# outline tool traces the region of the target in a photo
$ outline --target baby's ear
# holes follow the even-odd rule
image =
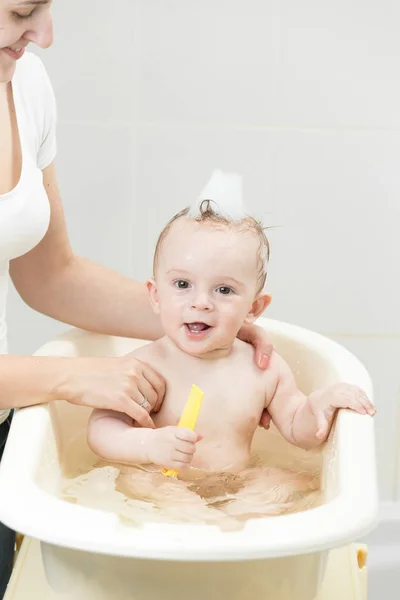
[[[272,299],[268,294],[260,293],[255,299],[248,314],[245,319],[244,324],[252,324],[264,311],[269,305]]]
[[[154,279],[152,277],[152,279],[147,280],[146,285],[149,295],[150,302],[155,313],[159,315],[159,307],[158,292],[156,283]]]

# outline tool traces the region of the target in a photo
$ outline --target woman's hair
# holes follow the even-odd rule
[[[249,232],[253,234],[257,237],[259,242],[258,255],[258,279],[257,294],[263,289],[266,280],[267,270],[267,266],[270,255],[270,245],[262,223],[253,217],[247,215],[240,219],[236,220],[230,220],[224,216],[219,215],[212,207],[213,200],[203,200],[200,205],[198,215],[193,217],[188,217],[189,208],[185,208],[170,219],[160,234],[155,248],[153,264],[153,270],[154,276],[156,271],[161,247],[174,222],[180,219],[185,218],[201,223],[213,225],[217,227],[223,227],[241,232]]]

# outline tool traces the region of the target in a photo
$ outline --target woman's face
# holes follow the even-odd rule
[[[53,29],[50,9],[52,0],[0,0],[0,82],[10,82],[14,73],[16,62],[22,56],[27,45],[32,42],[43,48],[49,47],[53,40]]]

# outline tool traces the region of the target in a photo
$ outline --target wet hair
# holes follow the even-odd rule
[[[171,218],[162,231],[157,241],[153,261],[153,273],[155,274],[157,268],[161,247],[173,224],[180,219],[185,218],[201,223],[213,225],[217,227],[223,227],[241,232],[249,232],[253,234],[257,237],[259,242],[257,268],[258,266],[257,294],[262,290],[265,284],[267,273],[267,266],[270,255],[270,247],[268,239],[265,232],[267,228],[264,227],[261,222],[253,217],[247,215],[240,219],[236,220],[231,220],[219,214],[213,207],[214,202],[211,200],[203,200],[199,207],[199,215],[188,217],[190,208],[186,208],[181,211]]]

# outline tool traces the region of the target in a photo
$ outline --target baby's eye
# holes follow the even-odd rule
[[[225,286],[221,286],[216,290],[220,293],[224,295],[229,295],[234,293],[232,289],[229,287]]]
[[[186,289],[189,287],[189,283],[185,280],[178,280],[174,282],[175,286],[180,289]]]

